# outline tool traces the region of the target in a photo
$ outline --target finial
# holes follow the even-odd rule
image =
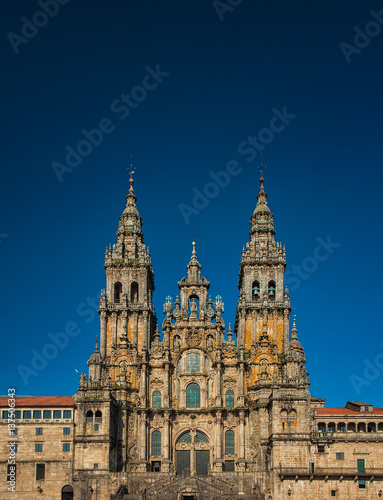
[[[130,182],[130,191],[134,190],[133,189],[133,184],[134,182],[133,175],[135,171],[135,168],[134,168],[131,160],[130,167],[128,169],[130,173],[129,184]],[[132,158],[132,156],[129,157]]]
[[[260,167],[258,167],[261,172],[260,182],[261,184],[261,188],[263,188],[264,177],[263,172],[263,170],[267,167],[262,164],[264,163],[261,163]]]
[[[97,335],[95,335],[96,340],[95,343],[95,351],[93,352],[98,353],[98,346]]]

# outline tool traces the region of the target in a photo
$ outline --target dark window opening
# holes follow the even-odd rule
[[[154,431],[152,434],[151,450],[151,454],[154,456],[158,456],[161,455],[161,432],[159,431]]]
[[[95,422],[102,422],[102,412],[99,410],[98,409],[95,413]]]
[[[33,413],[33,419],[41,419],[41,410],[34,410]]]
[[[139,299],[139,289],[138,284],[137,282],[133,282],[131,285],[131,294],[130,299],[132,303],[138,303]]]
[[[43,418],[46,419],[50,419],[51,417],[51,410],[44,410],[43,413]]]
[[[45,464],[36,464],[36,480],[44,480],[45,478]]]
[[[192,383],[187,386],[186,391],[186,407],[189,408],[199,408],[200,406],[200,389],[199,385],[195,383]]]
[[[269,300],[275,301],[276,287],[275,281],[271,280],[268,285],[268,296]]]
[[[93,422],[93,412],[90,410],[88,410],[86,414],[86,422]]]
[[[235,464],[234,460],[226,460],[224,463],[224,471],[227,472],[234,472],[235,470]]]
[[[152,395],[152,407],[155,408],[161,408],[161,395],[160,391],[154,391]]]
[[[344,460],[344,452],[337,452],[336,455],[336,460]]]
[[[235,438],[234,431],[230,430],[229,430],[225,432],[225,455],[234,455],[235,451]]]
[[[313,462],[309,462],[309,472],[310,474],[314,474],[315,468],[315,463]]]
[[[150,464],[152,465],[151,470],[152,468],[152,472],[161,472],[161,461],[154,461]]]
[[[23,419],[30,419],[31,417],[31,411],[29,410],[24,410],[23,413]]]
[[[122,286],[121,282],[116,282],[114,285],[114,303],[119,303],[121,302],[122,294]]]
[[[322,453],[325,452],[325,446],[323,445],[318,445],[318,453]]]
[[[225,406],[228,407],[234,407],[234,391],[232,390],[227,390],[225,396]]]

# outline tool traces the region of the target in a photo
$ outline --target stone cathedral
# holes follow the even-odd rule
[[[358,401],[349,401],[344,408],[325,408],[325,400],[310,396],[304,349],[298,339],[295,321],[290,321],[291,306],[288,289],[283,286],[287,252],[275,239],[274,220],[267,203],[262,178],[256,206],[250,220],[250,237],[242,252],[239,273],[239,297],[233,331],[222,319],[223,303],[219,295],[213,300],[209,293],[210,283],[202,274],[194,242],[186,276],[178,281],[179,294],[174,301],[168,296],[164,305],[165,318],[160,328],[153,307],[154,276],[149,252],[143,240],[142,221],[138,211],[131,177],[126,206],[119,220],[116,243],[105,252],[106,289],[102,291],[99,305],[100,337],[88,362],[89,375],[81,374],[78,392],[74,397],[27,397],[16,399],[19,411],[9,415],[4,398],[0,399],[3,410],[0,430],[4,433],[7,419],[15,422],[17,444],[14,498],[26,500],[36,498],[70,500],[142,499],[193,500],[224,499],[272,499],[379,498],[383,493],[383,409]],[[3,476],[9,479],[12,472],[4,461],[2,448]]]

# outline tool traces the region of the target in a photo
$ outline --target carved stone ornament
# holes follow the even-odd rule
[[[187,339],[187,345],[191,347],[195,347],[201,344],[202,338],[202,337],[201,333],[196,330],[192,329],[188,334]]]

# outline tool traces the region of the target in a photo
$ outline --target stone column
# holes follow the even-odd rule
[[[122,314],[122,328],[121,335],[127,335],[127,311],[123,311]]]
[[[107,312],[105,311],[101,311],[100,316],[100,350],[101,356],[106,356],[107,342],[106,334],[107,332]]]
[[[142,364],[141,369],[141,398],[142,406],[146,407],[147,405],[147,368],[145,364]]]
[[[169,371],[169,364],[166,364],[165,367],[165,374],[164,393],[164,398],[163,405],[166,409],[167,408],[170,406],[169,389],[169,378],[170,380]]]
[[[238,401],[241,406],[244,405],[244,349],[240,347],[240,352],[239,373],[239,377],[238,396]]]
[[[146,462],[147,458],[146,427],[146,415],[145,413],[141,413],[140,418],[140,459],[142,462]]]
[[[222,405],[222,389],[221,370],[221,363],[220,360],[217,364],[217,396],[216,400],[218,405]]]
[[[255,313],[253,313],[252,318],[252,339],[251,343],[252,345],[254,344],[255,346],[257,339],[257,318]]]
[[[245,458],[245,429],[244,420],[245,418],[244,411],[240,411],[239,416],[240,425],[239,426],[239,458],[240,460]]]
[[[169,449],[170,449],[169,434],[169,414],[165,412],[164,416],[164,420],[163,425],[164,425],[163,432],[164,436],[163,441],[163,456],[164,460],[169,460],[170,456]]]
[[[144,349],[148,349],[150,348],[150,344],[148,341],[148,336],[149,338],[148,331],[148,313],[149,312],[145,311],[143,313],[144,322],[143,335],[143,347]]]
[[[118,315],[117,317],[117,312],[113,312],[112,315],[112,342],[115,344],[117,344],[117,321]]]
[[[132,319],[133,321],[133,343],[136,347],[138,343],[138,314],[139,313],[135,312]]]
[[[216,440],[216,451],[215,456],[216,460],[221,460],[222,458],[222,412],[218,411],[216,417],[216,424],[215,428]],[[222,465],[221,463],[221,467],[222,469]]]

